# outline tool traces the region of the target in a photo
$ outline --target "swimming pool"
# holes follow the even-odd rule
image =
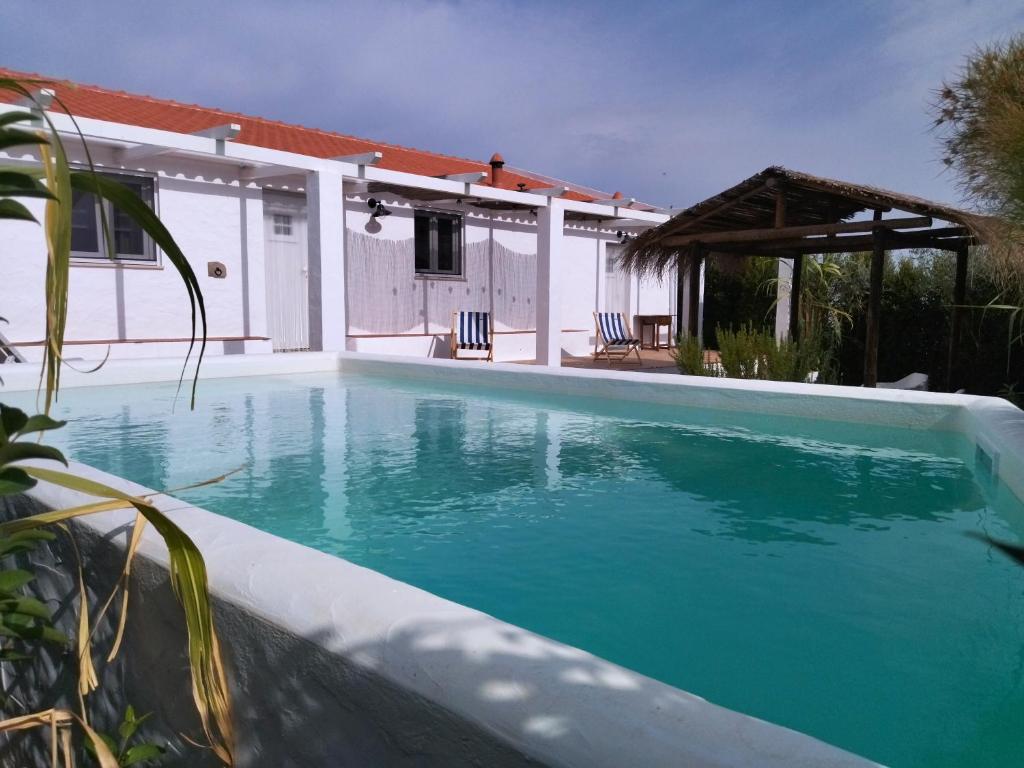
[[[205,508],[366,566],[709,698],[713,702],[789,726],[891,765],[1004,765],[1017,752],[1024,699],[1020,686],[1022,573],[961,533],[975,529],[1014,539],[1020,530],[1022,509],[1011,495],[974,472],[974,446],[954,432],[911,430],[521,392],[391,377],[309,374],[203,382],[199,411],[171,413],[174,385],[159,384],[66,391],[60,411],[75,418],[61,439],[75,458],[153,488],[175,488],[242,465],[246,467],[224,483],[177,494]]]

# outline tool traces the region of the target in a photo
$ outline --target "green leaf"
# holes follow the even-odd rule
[[[33,132],[10,128],[6,128],[0,131],[0,150],[15,146],[38,145],[50,143],[44,137],[39,134]]]
[[[1020,565],[1024,566],[1024,547],[1012,544],[995,539],[987,535],[972,531],[968,531],[967,535],[996,548]]]
[[[164,754],[165,750],[164,748],[155,744],[147,743],[134,746],[127,750],[121,764],[122,767],[130,766],[158,758]]]
[[[10,495],[23,493],[36,485],[37,481],[30,477],[22,468],[15,467],[0,468],[0,496]]]
[[[140,725],[145,720],[148,715],[142,717],[136,720],[134,709],[129,705],[126,711],[123,721],[119,727],[119,734],[125,743],[132,738]]]
[[[27,173],[9,170],[0,170],[0,197],[34,197],[48,199],[54,199],[53,194],[40,182]]]
[[[9,616],[13,614],[27,616],[49,622],[51,618],[51,611],[45,604],[35,598],[27,597],[21,597],[13,599],[0,599],[0,615]]]
[[[27,434],[41,432],[60,428],[66,425],[67,422],[62,420],[56,420],[44,414],[38,414],[28,418],[26,422],[18,431],[22,434]]]
[[[67,643],[68,639],[65,635],[51,627],[39,625],[31,622],[32,617],[15,614],[8,614],[0,617],[0,635],[13,637],[23,640],[43,641],[61,644]]]
[[[33,658],[31,655],[9,649],[0,649],[0,662],[5,662],[24,661]]]
[[[44,541],[51,541],[55,538],[55,534],[44,530],[35,529],[23,531],[6,536],[0,537],[0,558],[13,554],[34,549],[37,544]],[[12,469],[19,472],[22,470]]]
[[[20,569],[0,571],[0,591],[6,592],[10,593],[24,586],[35,578],[33,574],[27,571]]]
[[[114,204],[118,210],[139,225],[162,251],[178,272],[184,283],[191,307],[192,335],[179,383],[184,380],[185,369],[193,351],[197,334],[197,312],[201,328],[201,341],[196,372],[192,382],[191,405],[194,409],[198,382],[198,371],[205,353],[207,324],[205,304],[198,280],[189,262],[172,236],[151,208],[129,188],[109,178],[86,171],[77,171],[70,174],[70,183],[72,188],[98,195]]]
[[[0,431],[0,436],[5,437],[13,436],[25,427],[28,421],[28,417],[24,412],[17,408],[11,407],[0,403]]]
[[[37,118],[32,112],[26,111],[12,111],[0,115],[0,129],[18,122],[31,122]]]
[[[67,461],[61,452],[54,447],[31,442],[10,442],[0,447],[0,466],[19,461],[35,459],[42,459],[58,461],[67,466]]]
[[[31,221],[37,223],[39,222],[28,209],[26,206],[12,199],[0,199],[0,219],[18,220]]]

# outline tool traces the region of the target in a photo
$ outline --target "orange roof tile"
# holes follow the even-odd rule
[[[491,170],[488,163],[368,140],[333,132],[254,117],[232,112],[86,85],[0,67],[0,76],[24,80],[39,80],[54,91],[72,115],[182,133],[191,133],[228,122],[241,124],[241,132],[234,142],[318,157],[331,157],[375,151],[384,153],[378,167],[426,176]],[[505,168],[498,186],[515,191],[521,183],[531,188],[551,186],[543,180]],[[572,189],[564,198],[588,202],[596,198],[591,193]],[[18,98],[10,91],[0,91],[0,102],[13,102]]]

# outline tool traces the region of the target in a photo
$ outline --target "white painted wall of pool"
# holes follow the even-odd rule
[[[866,765],[870,763],[795,732],[717,707],[699,698],[371,571],[166,497],[160,499],[207,554],[213,592],[219,603],[253,616],[250,624],[231,622],[232,631],[264,632],[266,626],[321,646],[340,668],[363,667],[390,683],[380,700],[361,700],[355,705],[386,713],[396,696],[442,708],[465,727],[466,742],[450,756],[452,764],[469,763],[474,744],[485,752],[507,746],[501,764],[514,764],[518,754],[551,765],[619,766],[628,764],[718,766],[788,765]],[[997,474],[1018,498],[1024,498],[1024,414],[1004,401],[981,397],[766,382],[748,382],[648,375],[633,372],[542,369],[500,364],[485,366],[442,360],[410,360],[353,353],[310,353],[212,358],[203,363],[203,379],[322,372],[379,373],[474,385],[832,420],[959,432],[994,456]],[[63,388],[175,380],[180,372],[180,360],[114,361],[92,375],[65,370]],[[4,367],[4,390],[33,390],[38,384],[38,371],[26,366]],[[579,663],[591,672],[588,684],[552,676],[550,658]],[[124,514],[109,514],[82,523],[104,540],[125,524]],[[31,494],[46,506],[74,504],[74,494],[42,485]],[[419,722],[394,722],[396,746],[414,742]],[[156,564],[167,565],[160,541],[147,536],[142,553]],[[80,465],[77,469],[134,492],[145,492],[137,486]],[[418,649],[451,648],[465,663],[439,663],[436,656]],[[420,644],[395,647],[388,639],[401,631],[413,631]],[[260,743],[258,716],[244,725],[241,736]],[[348,717],[346,706],[338,706],[335,717]],[[251,679],[252,669],[243,669],[242,678]]]

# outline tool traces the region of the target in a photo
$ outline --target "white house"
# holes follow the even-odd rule
[[[621,237],[664,222],[668,214],[628,199],[507,167],[500,156],[481,162],[378,143],[330,132],[95,87],[58,82],[50,86],[76,118],[98,169],[136,187],[160,214],[199,276],[209,315],[210,355],[314,349],[445,356],[453,310],[490,310],[496,325],[496,358],[559,365],[562,354],[586,354],[594,343],[593,310],[620,310],[627,314],[676,314],[676,280],[656,283],[625,276],[613,259]],[[76,198],[66,356],[85,360],[182,354],[189,336],[187,296],[177,275],[135,225],[109,210],[118,259],[106,258],[97,200],[85,194]],[[15,359],[36,360],[42,356],[45,247],[41,229],[31,223],[3,222],[0,229],[0,343]],[[85,160],[70,119],[54,104],[47,112],[65,136],[72,161]],[[0,155],[3,162],[38,162],[37,156],[14,151]]]

